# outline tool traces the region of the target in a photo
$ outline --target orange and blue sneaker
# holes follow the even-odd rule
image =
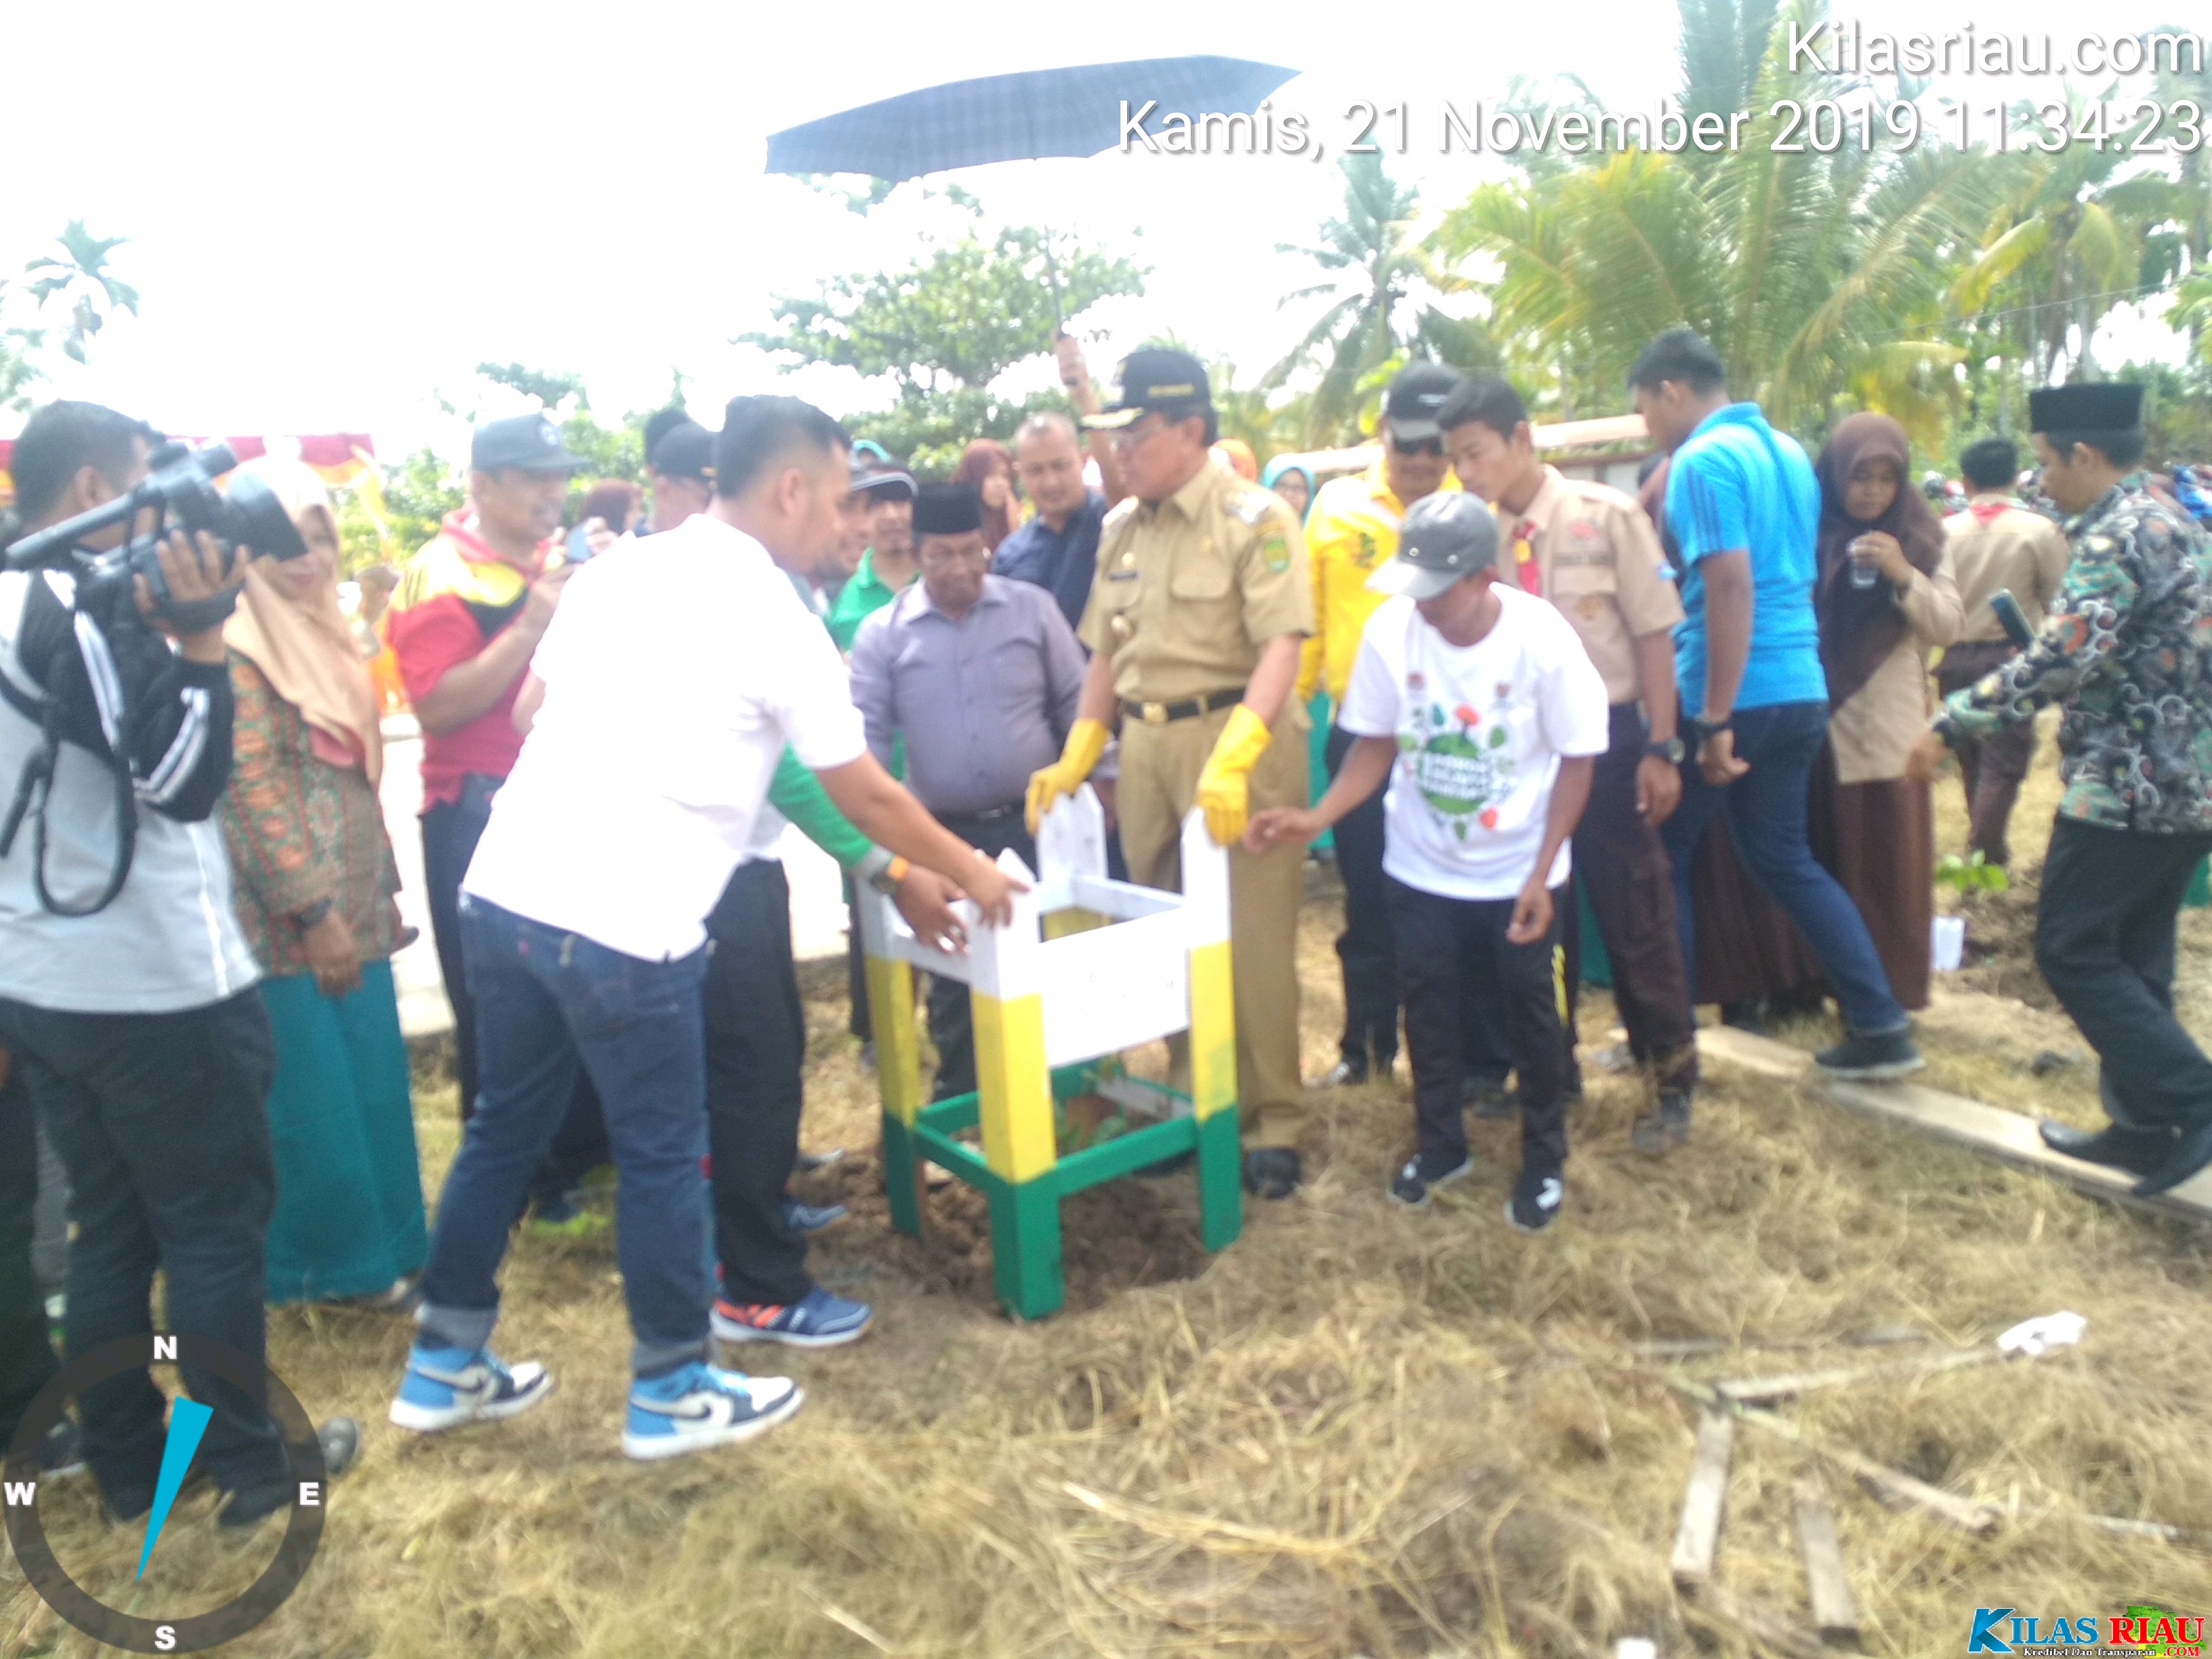
[[[817,1285],[800,1301],[787,1304],[741,1304],[718,1297],[710,1321],[714,1335],[727,1343],[773,1342],[805,1348],[828,1348],[860,1340],[872,1324],[872,1310],[869,1304],[842,1297]]]

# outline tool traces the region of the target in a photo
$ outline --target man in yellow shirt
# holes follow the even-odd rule
[[[1373,572],[1396,555],[1401,517],[1414,501],[1436,492],[1460,489],[1446,459],[1437,415],[1463,377],[1437,362],[1415,362],[1398,373],[1386,392],[1378,433],[1382,455],[1365,473],[1333,479],[1320,489],[1305,526],[1316,626],[1302,654],[1296,698],[1303,705],[1320,689],[1340,708],[1368,617],[1386,597],[1366,586]],[[1350,1086],[1392,1070],[1398,1049],[1400,998],[1382,878],[1383,793],[1380,791],[1338,821],[1333,831],[1337,863],[1345,888],[1346,927],[1337,943],[1344,988],[1345,1018],[1339,1063],[1321,1079],[1322,1086]],[[1471,1089],[1502,1100],[1504,1078],[1510,1065],[1485,1020],[1470,1026],[1467,1049]],[[1357,739],[1334,725],[1327,736],[1326,761],[1332,780]]]

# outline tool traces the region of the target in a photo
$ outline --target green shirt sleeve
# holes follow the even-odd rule
[[[848,872],[870,852],[873,843],[843,817],[812,772],[801,763],[788,745],[782,753],[767,794],[769,803]]]

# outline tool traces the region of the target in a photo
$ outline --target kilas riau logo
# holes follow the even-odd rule
[[[1401,761],[1431,812],[1462,842],[1474,824],[1493,829],[1498,817],[1495,802],[1510,789],[1513,764],[1510,757],[1500,752],[1509,744],[1507,731],[1494,710],[1489,717],[1464,702],[1449,710],[1431,702],[1416,720],[1415,728],[1399,734]]]

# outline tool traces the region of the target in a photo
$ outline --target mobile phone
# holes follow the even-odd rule
[[[2032,644],[2035,636],[2018,604],[2008,589],[1999,589],[1990,596],[1990,605],[2008,639],[2016,646],[2024,648]]]

